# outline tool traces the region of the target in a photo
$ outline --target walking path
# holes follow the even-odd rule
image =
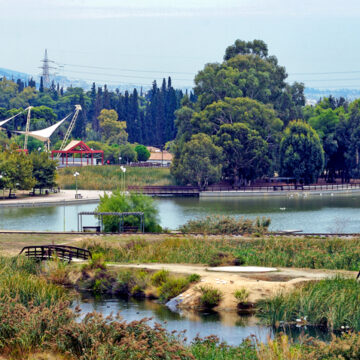
[[[55,204],[60,203],[72,204],[83,203],[93,203],[99,201],[100,197],[104,195],[105,191],[91,190],[78,190],[78,194],[82,195],[82,199],[75,199],[76,190],[62,190],[57,193],[51,193],[47,195],[25,196],[19,197],[15,199],[6,199],[0,200],[0,207],[10,207],[8,206],[21,207],[46,206]],[[110,190],[105,192],[108,194],[111,194]]]

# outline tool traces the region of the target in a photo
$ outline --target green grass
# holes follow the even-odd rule
[[[88,166],[90,167],[63,168],[58,171],[57,182],[62,189],[75,189],[74,171],[78,171],[80,175],[77,179],[79,189],[92,190],[113,190],[121,188],[122,171],[119,166]],[[165,185],[175,185],[175,179],[171,176],[169,168],[145,168],[127,167],[126,176],[126,186]]]
[[[360,267],[360,238],[348,239],[329,238],[323,239],[318,238],[284,237],[237,238],[225,237],[210,237],[174,236],[170,235],[157,237],[135,235],[129,239],[115,236],[102,238],[101,240],[91,239],[80,241],[79,246],[88,248],[93,252],[103,253],[106,261],[129,263],[154,262],[171,263],[206,264],[214,263],[214,259],[220,258],[220,262],[235,261],[239,264],[260,266],[291,267],[322,269],[338,269],[358,271]]]
[[[331,330],[352,329],[356,331],[360,331],[360,284],[354,279],[345,279],[337,276],[336,278],[323,280],[306,284],[289,293],[284,294],[280,294],[270,299],[264,300],[258,303],[259,315],[272,325],[278,324],[281,320],[287,323],[296,323],[297,319],[304,320],[310,324],[320,326],[325,326]]]

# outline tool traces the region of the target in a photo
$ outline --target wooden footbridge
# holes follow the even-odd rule
[[[24,247],[19,254],[23,254],[29,258],[35,259],[40,261],[49,260],[56,258],[61,260],[70,262],[74,259],[87,260],[92,258],[92,255],[90,251],[86,249],[71,246],[61,245],[35,245]]]

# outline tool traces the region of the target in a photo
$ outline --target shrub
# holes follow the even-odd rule
[[[168,278],[159,288],[159,296],[160,300],[164,302],[168,300],[177,296],[188,289],[189,283],[188,279],[184,278]]]
[[[215,234],[244,234],[263,233],[267,231],[271,221],[269,218],[256,218],[255,220],[240,218],[238,219],[234,217],[228,216],[208,216],[204,218],[188,221],[185,225],[180,226],[179,230],[184,233],[192,233]]]
[[[169,271],[165,270],[161,270],[156,272],[151,276],[151,283],[155,286],[160,286],[168,280],[169,276]]]
[[[188,276],[188,281],[191,283],[199,282],[201,278],[201,276],[195,273]]]
[[[217,289],[212,288],[208,286],[202,286],[198,289],[201,293],[200,299],[200,306],[207,309],[211,309],[219,304],[222,298],[222,296],[221,292]]]
[[[234,296],[239,303],[246,303],[248,299],[249,295],[249,291],[244,288],[239,289],[241,290],[237,290],[234,292]]]

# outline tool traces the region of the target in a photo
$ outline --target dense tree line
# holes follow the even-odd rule
[[[42,81],[37,91],[35,81],[31,80],[26,84],[21,80],[14,81],[4,78],[0,79],[0,120],[4,119],[13,115],[29,106],[33,106],[31,120],[31,130],[37,130],[51,125],[73,111],[75,104],[80,104],[82,108],[72,134],[72,138],[90,141],[106,142],[110,145],[122,145],[126,142],[157,146],[164,146],[166,142],[174,139],[176,135],[176,130],[174,122],[175,118],[174,112],[179,108],[183,94],[181,90],[174,90],[170,76],[167,81],[163,80],[161,88],[154,82],[150,91],[138,94],[137,88],[130,92],[121,93],[117,90],[111,92],[106,85],[98,88],[94,82],[89,92],[78,87],[63,89],[53,82],[49,89],[45,89]],[[101,114],[102,110],[113,111],[112,115],[116,114],[113,120],[119,123],[118,129],[120,133],[112,134],[113,138],[109,140],[106,123],[102,128],[103,116]],[[6,125],[9,138],[12,130],[24,130],[26,119],[26,112]],[[66,130],[66,126],[62,126],[52,139],[53,146],[57,147]]]
[[[177,133],[174,149],[175,156],[171,171],[180,183],[190,183],[205,187],[209,184],[223,180],[228,181],[236,186],[249,184],[253,180],[264,177],[278,175],[295,178],[298,182],[311,183],[323,175],[329,182],[340,176],[344,182],[360,175],[359,151],[360,147],[360,99],[348,104],[343,98],[337,99],[331,97],[322,99],[316,106],[305,105],[304,85],[296,82],[292,84],[286,83],[287,74],[285,68],[279,65],[276,57],[269,55],[267,46],[262,40],[246,41],[238,40],[226,49],[223,63],[209,63],[195,76],[195,102],[184,96],[181,108],[175,112]]]

